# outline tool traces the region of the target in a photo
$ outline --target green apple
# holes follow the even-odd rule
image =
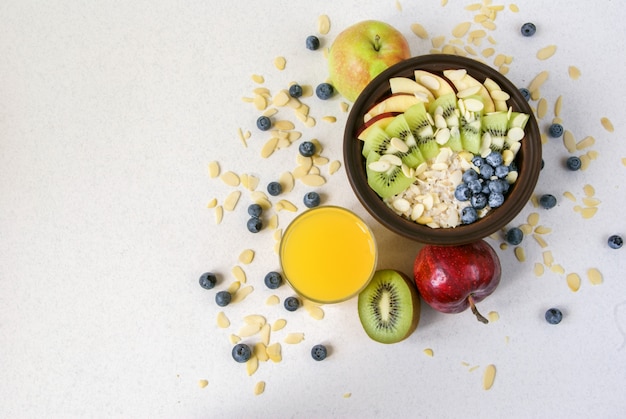
[[[330,48],[328,58],[329,69],[331,82],[337,91],[346,99],[353,102],[371,80],[387,68],[403,60],[410,58],[410,49],[406,38],[397,30],[388,24],[380,21],[368,20],[353,25],[342,31],[336,38]]]

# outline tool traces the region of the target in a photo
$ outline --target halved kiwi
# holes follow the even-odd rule
[[[358,297],[358,312],[361,323],[368,336],[375,341],[386,344],[396,343],[408,337],[416,328],[419,322],[420,314],[420,301],[415,284],[399,271],[388,269],[376,271],[371,281],[360,293]]]

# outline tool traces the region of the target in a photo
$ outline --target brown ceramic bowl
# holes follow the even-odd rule
[[[368,212],[386,228],[400,235],[421,243],[443,245],[458,245],[473,242],[491,235],[506,226],[522,209],[530,199],[536,185],[541,168],[542,158],[540,134],[536,120],[530,107],[515,85],[493,68],[472,59],[457,56],[441,54],[433,54],[410,58],[387,69],[373,80],[364,90],[353,105],[348,118],[344,136],[344,163],[351,186],[358,199]],[[466,69],[469,74],[482,83],[488,77],[500,85],[501,89],[509,94],[510,98],[506,103],[516,111],[527,113],[530,117],[525,128],[525,135],[515,161],[518,168],[518,177],[507,193],[503,205],[490,211],[487,215],[472,224],[462,225],[452,228],[432,228],[404,218],[394,213],[368,185],[365,168],[365,159],[362,155],[362,141],[357,138],[365,114],[369,108],[391,94],[388,80],[392,77],[407,77],[414,78],[414,71],[420,69],[433,72],[441,75],[444,69]]]

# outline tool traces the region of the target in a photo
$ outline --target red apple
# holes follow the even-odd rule
[[[330,76],[333,85],[342,96],[348,100],[354,102],[359,94],[372,79],[388,67],[401,61],[410,58],[410,49],[406,38],[397,30],[388,24],[383,22],[372,20],[366,20],[358,23],[347,28],[336,37],[329,50],[328,61]]]
[[[414,278],[418,289],[424,301],[436,310],[445,313],[460,313],[469,307],[479,320],[485,324],[489,321],[477,311],[475,304],[493,293],[500,281],[501,275],[501,266],[499,258],[493,248],[484,239],[469,244],[457,246],[447,246],[425,245],[417,255],[414,266]]]

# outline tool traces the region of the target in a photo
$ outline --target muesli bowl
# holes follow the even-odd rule
[[[443,245],[459,245],[477,241],[499,231],[516,217],[532,196],[540,173],[542,160],[541,139],[537,123],[531,108],[516,86],[496,70],[480,62],[464,57],[441,54],[432,54],[410,58],[387,69],[374,79],[363,91],[352,106],[344,132],[344,163],[350,184],[359,201],[374,218],[390,231],[421,243]],[[374,121],[382,112],[394,116],[402,112],[392,112],[392,104],[388,113],[378,109],[379,115],[371,116],[374,108],[393,94],[389,81],[393,78],[416,78],[416,69],[440,76],[449,71],[460,70],[482,84],[487,80],[493,81],[504,94],[496,95],[501,111],[503,106],[511,113],[521,113],[529,115],[523,126],[523,138],[519,141],[512,165],[508,165],[516,176],[509,180],[504,201],[497,207],[480,211],[477,220],[470,223],[459,222],[456,226],[437,227],[436,223],[419,222],[392,209],[390,203],[394,198],[383,198],[369,185],[366,166],[367,162],[363,152],[364,142],[361,138],[366,120]],[[484,148],[475,154],[485,156],[488,152]],[[448,144],[440,144],[441,149]],[[489,113],[485,108],[483,114]],[[457,94],[456,86],[452,85]]]

